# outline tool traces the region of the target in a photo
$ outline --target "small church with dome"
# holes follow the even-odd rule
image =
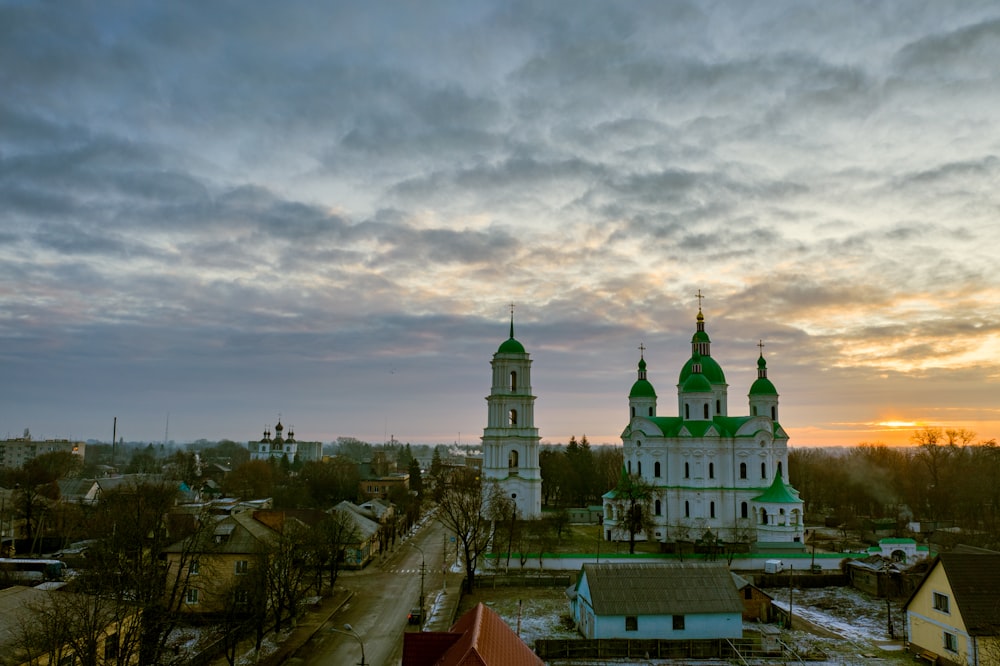
[[[629,420],[622,434],[624,473],[638,478],[653,490],[646,523],[651,532],[637,537],[668,544],[679,542],[720,542],[743,543],[757,550],[802,548],[804,532],[803,503],[788,481],[788,435],[780,424],[778,392],[768,376],[762,343],[757,363],[757,376],[748,393],[749,415],[729,415],[728,386],[723,370],[712,354],[704,316],[699,306],[689,359],[681,367],[677,382],[676,413],[661,416],[656,390],[648,377],[644,346],[640,346],[639,372],[628,396]],[[613,489],[603,496],[603,537],[610,542],[630,539],[623,522],[625,505]]]

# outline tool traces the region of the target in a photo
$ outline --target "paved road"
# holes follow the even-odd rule
[[[393,552],[359,572],[349,572],[341,575],[337,583],[354,591],[354,597],[340,612],[336,613],[288,663],[303,666],[345,666],[361,663],[361,647],[357,638],[334,631],[349,623],[364,644],[365,663],[371,666],[396,666],[401,663],[403,632],[417,630],[407,624],[407,615],[410,609],[417,606],[420,593],[421,552],[410,543],[422,549],[426,570],[424,581],[425,595],[430,602],[443,585],[442,567],[444,528],[432,518],[415,534],[396,546]]]

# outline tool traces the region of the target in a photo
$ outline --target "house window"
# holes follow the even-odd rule
[[[685,615],[673,615],[672,620],[673,631],[683,631],[685,628]]]
[[[657,516],[661,515],[662,509],[661,500],[657,499],[654,504],[654,512]]]
[[[199,603],[199,590],[196,588],[188,588],[186,591],[186,603],[190,605],[194,605]]]
[[[511,392],[515,392],[517,389],[517,375],[516,371],[511,371],[510,376],[510,388]]]
[[[517,425],[517,410],[512,408],[509,412],[509,425],[514,426],[512,425]]]
[[[749,600],[751,600],[753,595],[752,594],[752,589],[748,584],[744,589],[744,599]]]
[[[104,655],[105,659],[117,659],[119,652],[119,635],[116,633],[110,635],[105,639],[104,648]]]
[[[935,592],[933,594],[933,607],[934,609],[944,613],[949,613],[949,596]]]
[[[655,462],[654,465],[654,477],[658,478],[661,477],[661,463],[659,462]]]
[[[943,642],[945,650],[949,651],[953,653],[958,653],[958,645],[957,636],[951,633],[947,632],[943,632]]]
[[[198,559],[192,559],[189,564],[189,575],[198,575],[200,572],[200,563]]]
[[[234,568],[234,572],[236,575],[240,575],[248,573],[248,560],[240,560],[235,562]]]
[[[740,463],[740,478],[742,479],[746,479],[747,477],[747,467],[746,463]]]
[[[625,631],[638,631],[638,623],[637,616],[625,616]]]
[[[249,595],[247,590],[236,590],[234,598],[235,602],[240,605],[246,605],[249,601]]]
[[[710,479],[714,479],[714,463],[709,462],[709,477]]]

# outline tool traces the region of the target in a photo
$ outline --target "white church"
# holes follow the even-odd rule
[[[501,497],[510,499],[516,507],[518,517],[524,519],[538,518],[541,514],[541,472],[539,464],[539,447],[540,437],[534,423],[534,401],[531,386],[531,360],[523,345],[515,339],[512,312],[509,338],[500,345],[492,360],[492,388],[487,399],[488,409],[487,425],[482,436],[483,458],[482,472],[484,492],[492,495],[494,487],[498,488]]]
[[[780,425],[778,393],[768,376],[762,350],[757,362],[758,374],[748,393],[749,415],[730,416],[728,402],[728,387],[723,370],[711,355],[711,343],[705,328],[705,319],[699,306],[696,331],[691,342],[691,355],[679,372],[675,415],[660,415],[656,391],[647,377],[647,367],[642,346],[636,379],[629,394],[629,421],[622,434],[625,473],[638,476],[653,488],[651,532],[638,537],[667,544],[679,541],[725,541],[746,543],[757,549],[801,547],[804,532],[802,500],[788,482],[788,436]],[[603,496],[604,540],[628,540],[629,534],[622,524],[624,506],[613,490]]]

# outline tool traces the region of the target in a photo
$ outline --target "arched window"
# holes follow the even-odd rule
[[[703,405],[703,414],[705,419],[709,419],[709,406],[707,403]]]
[[[649,406],[648,409],[648,416],[652,417],[654,415],[652,406]]]
[[[766,471],[766,463],[762,461],[761,466],[761,476],[762,480],[767,478]]]
[[[767,513],[766,508],[762,508],[761,511],[761,524],[763,525],[767,525],[768,523],[768,517]]]
[[[782,463],[780,460],[777,464],[777,476],[782,477],[783,477],[782,467]]]
[[[690,405],[687,403],[685,403],[685,419],[689,419],[690,417]]]
[[[747,477],[747,466],[745,462],[741,462],[740,465],[740,478],[742,479],[746,479]]]
[[[640,477],[642,475],[641,460],[637,461],[637,473]]]
[[[716,517],[715,508],[715,502],[713,501],[711,502],[710,503],[710,515],[711,519]]]
[[[631,416],[634,417],[636,416],[636,413],[634,405],[632,408],[631,406]]]
[[[709,465],[709,477],[710,479],[714,479],[714,463],[710,462]]]
[[[662,509],[661,500],[657,499],[654,504],[654,511],[655,515],[660,516],[662,512],[661,509]]]
[[[661,475],[661,464],[659,461],[655,462],[654,463],[654,477],[659,478]]]
[[[517,425],[517,409],[509,409],[509,425],[514,426],[512,425]]]
[[[517,371],[510,371],[510,392],[517,392]]]
[[[685,478],[690,478],[689,467],[689,463],[685,462],[684,467],[684,474]]]
[[[771,416],[772,420],[776,420],[776,407],[772,406],[771,409]]]
[[[741,505],[741,518],[745,518],[744,519],[748,517],[748,506],[746,502],[742,502]]]
[[[510,450],[508,457],[508,462],[509,468],[515,468],[519,467],[518,454],[518,450]]]
[[[628,461],[627,462],[627,471],[630,476],[632,472],[632,470],[631,459]]]
[[[689,518],[690,516],[690,506],[689,501],[685,501],[685,506],[684,504],[685,512],[685,518]]]
[[[721,400],[716,399],[716,414],[721,414]]]

